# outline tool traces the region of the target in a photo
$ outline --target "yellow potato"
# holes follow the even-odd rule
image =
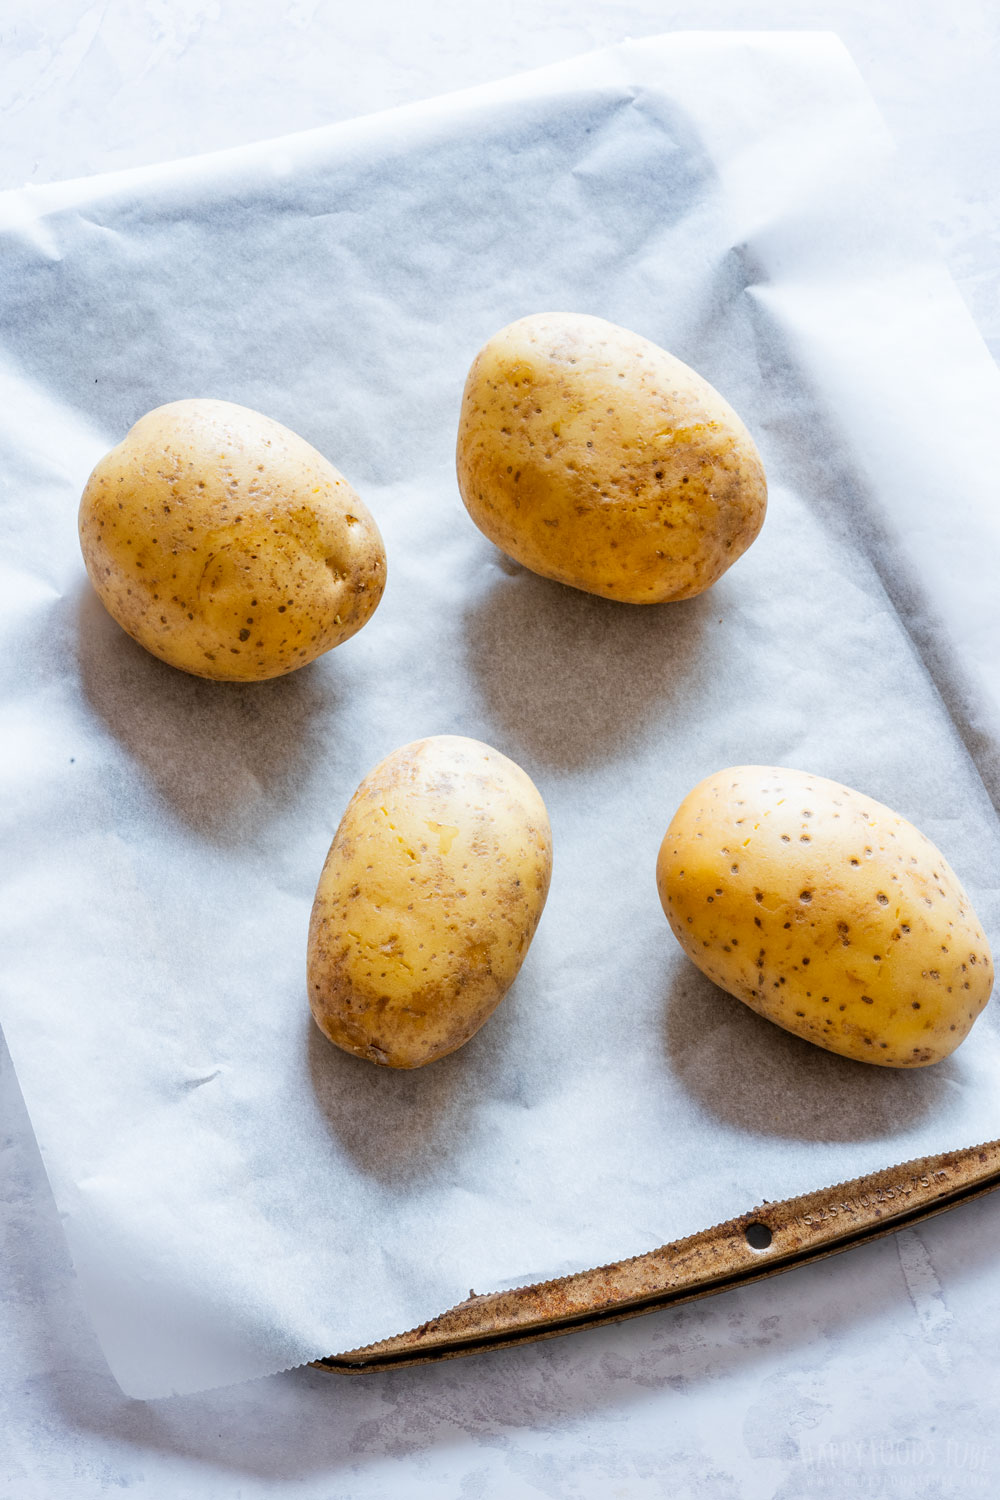
[[[343,476],[302,438],[266,416],[227,401],[179,400],[151,411],[96,465],[83,493],[79,516],[81,548],[91,581],[111,616],[147,650],[174,666],[199,676],[226,681],[260,680],[288,673],[345,641],[365,624],[378,604],[385,585],[385,554],[380,534],[370,514]]]
[[[743,422],[713,387],[693,370],[647,339],[593,316],[548,312],[524,318],[496,333],[475,357],[466,382],[457,443],[458,488],[474,522],[500,549],[536,573],[588,592],[628,603],[655,603],[692,597],[711,586],[754,540],[764,520],[767,485],[760,457]]]
[[[346,1051],[393,1068],[418,1068],[457,1049],[479,1029],[509,988],[521,967],[545,904],[551,873],[551,836],[544,802],[529,777],[513,762],[483,743],[462,737],[438,736],[405,745],[383,760],[361,783],[342,818],[321,874],[311,917],[308,951],[308,988],[313,1016],[328,1038]]]
[[[683,950],[709,978],[765,1017],[801,1037],[847,1057],[891,1067],[919,1067],[945,1058],[965,1037],[989,998],[994,973],[990,949],[969,899],[939,850],[916,828],[887,807],[839,783],[802,772],[771,767],[743,766],[720,771],[695,787],[677,810],[658,853],[657,882],[663,908]]]

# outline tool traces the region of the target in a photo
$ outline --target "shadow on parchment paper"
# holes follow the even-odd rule
[[[330,1042],[313,1022],[307,1032],[308,1070],[315,1098],[332,1134],[360,1170],[386,1185],[420,1184],[434,1178],[439,1169],[476,1141],[475,1115],[485,1105],[499,1100],[523,1104],[524,1085],[516,1062],[524,1019],[519,1013],[519,993],[530,1007],[529,986],[516,983],[478,1032],[456,1052],[418,1069],[388,1069],[350,1055]]]
[[[466,613],[466,647],[468,658],[494,721],[502,726],[506,745],[551,765],[572,768],[619,755],[631,736],[659,716],[667,701],[682,695],[694,671],[705,671],[702,649],[706,626],[722,612],[717,591],[671,604],[639,606],[609,601],[548,580],[497,554],[500,578]]]
[[[791,1140],[836,1142],[887,1139],[887,1162],[892,1155],[891,1136],[931,1111],[954,1082],[954,1065],[949,1058],[927,1069],[890,1069],[857,1062],[826,1051],[783,1030],[713,984],[685,961],[681,972],[675,971],[664,1019],[664,1041],[672,1071],[686,1091],[711,1115],[748,1134],[779,1136]]]
[[[169,666],[138,645],[111,619],[90,586],[83,584],[78,601],[78,658],[82,688],[88,702],[116,739],[140,765],[175,812],[190,826],[223,843],[244,838],[249,817],[257,828],[301,796],[309,767],[322,765],[322,746],[316,723],[321,714],[327,731],[338,706],[329,681],[308,665],[287,676],[258,683],[222,683],[199,678]]]

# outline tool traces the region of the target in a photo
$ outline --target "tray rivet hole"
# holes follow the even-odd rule
[[[755,1250],[762,1250],[767,1248],[771,1245],[773,1237],[771,1230],[767,1225],[761,1222],[754,1222],[746,1226],[744,1233],[748,1245]]]

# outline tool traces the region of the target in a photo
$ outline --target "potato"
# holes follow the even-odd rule
[[[633,603],[655,603],[692,597],[710,587],[748,547],[760,530],[766,509],[766,480],[760,458],[744,423],[711,385],[687,366],[648,340],[596,317],[549,312],[523,318],[493,336],[474,359],[465,387],[457,444],[458,484],[471,518],[500,549],[538,574],[610,599]]]
[[[526,773],[496,750],[473,739],[440,735],[402,746],[374,768],[357,789],[334,837],[318,885],[309,929],[308,984],[312,1014],[327,1037],[347,1052],[393,1068],[418,1068],[456,1050],[479,1029],[515,980],[536,929],[548,892],[552,860],[549,822],[542,798]]]
[[[194,399],[177,401],[151,411],[96,465],[83,493],[79,515],[80,543],[90,579],[111,616],[142,646],[171,665],[198,676],[227,681],[261,680],[288,673],[348,639],[368,621],[383,593],[386,572],[383,542],[370,514],[343,476],[305,440],[266,416],[227,401]]]
[[[711,775],[690,793],[675,814],[659,851],[657,882],[663,908],[683,950],[708,977],[762,1015],[799,1036],[846,1057],[890,1067],[920,1067],[943,1059],[963,1040],[989,998],[994,973],[990,949],[969,899],[939,850],[911,824],[885,806],[837,782],[795,770],[742,765]]]

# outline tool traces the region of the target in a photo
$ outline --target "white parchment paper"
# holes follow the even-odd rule
[[[149,1397],[252,1377],[404,1330],[468,1295],[627,1256],[751,1206],[916,1154],[1000,1135],[1000,1039],[990,1010],[955,1057],[929,1070],[895,1074],[828,1055],[772,1027],[702,979],[676,947],[656,900],[654,857],[674,807],[697,780],[728,763],[782,763],[840,779],[896,807],[942,846],[996,940],[1000,699],[994,653],[1000,532],[994,482],[1000,379],[948,280],[894,205],[891,147],[843,48],[829,36],[715,34],[649,40],[414,108],[222,155],[1,197],[0,460],[2,467],[2,1020],[90,1310],[115,1376],[130,1395]],[[655,339],[709,377],[758,437],[772,489],[761,539],[708,595],[673,607],[623,607],[544,582],[501,557],[471,525],[456,492],[452,455],[461,387],[476,348],[511,318],[550,308],[598,313]],[[149,407],[197,394],[254,406],[302,433],[346,473],[374,512],[388,545],[389,587],[374,620],[347,645],[289,678],[254,686],[212,685],[170,670],[124,637],[89,591],[75,535],[78,497],[92,464]],[[441,731],[484,738],[525,765],[549,805],[557,858],[549,905],[519,981],[487,1026],[462,1051],[415,1075],[384,1072],[337,1052],[310,1023],[303,980],[308,909],[328,843],[358,779],[399,743]]]

